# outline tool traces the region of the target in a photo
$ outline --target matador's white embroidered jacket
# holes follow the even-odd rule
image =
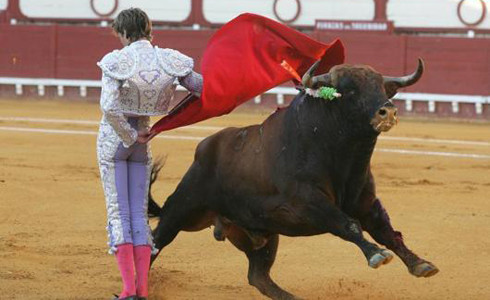
[[[142,40],[134,42],[120,50],[115,50],[105,55],[101,61],[96,64],[103,70],[101,98],[101,108],[104,114],[103,121],[109,123],[123,143],[127,148],[137,140],[137,131],[130,126],[127,121],[127,116],[142,116],[165,115],[174,105],[174,94],[176,87],[175,81],[177,78],[182,85],[192,92],[200,93],[202,89],[202,76],[192,71],[194,64],[193,59],[175,50],[169,49],[162,49],[152,46],[148,40]]]

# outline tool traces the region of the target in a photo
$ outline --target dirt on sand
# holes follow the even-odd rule
[[[276,261],[271,274],[281,287],[305,299],[490,299],[490,123],[434,122],[402,119],[398,126],[379,140],[372,162],[378,193],[392,219],[393,226],[404,234],[406,244],[415,252],[440,267],[440,273],[433,277],[420,279],[412,276],[398,258],[376,270],[369,268],[364,257],[356,246],[331,235],[297,238],[281,237]],[[120,280],[114,258],[106,253],[105,206],[96,160],[95,145],[99,109],[96,103],[57,101],[0,100],[0,299],[108,299],[120,290]],[[195,233],[182,233],[162,252],[151,271],[149,299],[267,299],[247,283],[247,258],[228,242],[215,242],[211,228]],[[171,193],[191,163],[198,140],[188,137],[206,137],[219,127],[248,125],[261,122],[268,114],[241,111],[191,127],[165,133],[151,144],[154,157],[169,155],[163,172],[153,192],[160,204]]]

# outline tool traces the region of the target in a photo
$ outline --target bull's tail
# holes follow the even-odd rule
[[[151,189],[153,184],[154,184],[158,177],[161,170],[165,164],[166,158],[166,156],[162,157],[159,157],[153,164],[150,179],[150,184],[148,194],[148,215],[150,218],[153,217],[159,217],[162,211],[161,207],[157,204],[152,196]]]

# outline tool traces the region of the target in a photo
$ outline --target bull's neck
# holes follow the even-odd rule
[[[308,160],[315,160],[315,163],[320,164],[325,171],[341,180],[349,180],[351,174],[362,174],[366,172],[378,137],[370,128],[369,119],[360,114],[355,115],[355,110],[346,110],[346,106],[339,103],[328,103],[321,99],[297,97],[289,108],[286,127],[289,127],[287,140],[289,144],[297,143],[300,152],[304,153]]]
[[[368,144],[375,144],[378,135],[372,129],[369,117],[364,113],[345,103],[339,103],[343,100],[333,100],[336,102],[327,102],[327,100],[309,97],[303,98],[299,97],[292,103],[290,113],[296,124],[300,133],[304,136],[310,136],[318,140],[318,145],[322,146],[341,145],[352,146],[360,144],[364,147]]]
[[[356,202],[363,188],[368,181],[370,161],[377,140],[377,136],[369,126],[369,121],[361,115],[355,115],[355,109],[332,103],[325,103],[322,99],[305,98],[300,95],[293,102],[289,108],[285,119],[282,149],[289,149],[284,157],[288,161],[284,164],[292,167],[287,170],[294,178],[314,182],[318,188],[330,191],[334,201],[338,206],[349,207],[349,203]]]

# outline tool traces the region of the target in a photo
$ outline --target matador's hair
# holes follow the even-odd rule
[[[147,15],[144,11],[138,8],[130,8],[124,10],[119,13],[112,23],[112,27],[115,33],[118,33],[124,36],[131,42],[137,41],[142,38],[145,38],[151,41],[153,36],[151,35],[152,29],[152,24]]]

